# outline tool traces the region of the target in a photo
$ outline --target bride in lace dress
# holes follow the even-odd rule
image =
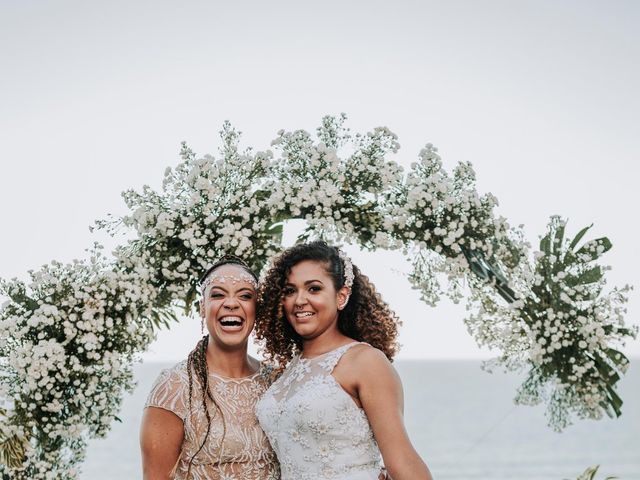
[[[254,409],[256,402],[269,386],[272,377],[270,369],[247,355],[247,342],[255,321],[257,278],[238,257],[225,257],[211,267],[202,280],[201,314],[208,332],[189,355],[188,359],[161,373],[154,385],[146,403],[141,429],[141,443],[144,480],[188,479],[193,480],[276,480],[280,478],[276,457],[257,421]]]
[[[430,472],[411,444],[403,424],[403,397],[401,381],[389,361],[397,351],[397,319],[369,281],[341,251],[320,241],[291,247],[278,257],[269,271],[260,291],[256,335],[264,344],[268,357],[287,368],[256,404],[257,416],[278,457],[283,480],[375,480],[381,476],[381,456],[393,480],[432,480]]]

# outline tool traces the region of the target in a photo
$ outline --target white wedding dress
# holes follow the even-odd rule
[[[377,480],[380,472],[381,462],[380,452],[363,409],[358,407],[348,393],[344,391],[332,375],[333,370],[344,353],[359,342],[355,342],[343,346],[312,359],[294,357],[279,379],[273,383],[256,405],[256,412],[261,426],[267,435],[280,463],[282,480],[314,480],[321,479],[344,480]]]

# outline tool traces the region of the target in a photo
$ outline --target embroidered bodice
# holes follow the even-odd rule
[[[236,379],[210,374],[209,380],[211,392],[222,409],[226,425],[226,434],[223,441],[223,421],[212,402],[207,398],[207,404],[212,419],[211,430],[203,447],[192,462],[189,480],[233,479],[252,480],[276,480],[280,478],[277,461],[268,441],[255,416],[255,403],[270,385],[271,371],[263,366],[259,371],[248,377]],[[173,367],[162,371],[155,383],[145,405],[166,409],[176,414],[184,422],[184,438],[175,479],[186,479],[189,461],[198,450],[206,432],[207,424],[202,402],[202,391],[194,376],[191,408],[189,408],[188,376],[185,360]]]
[[[305,359],[299,355],[293,358],[279,379],[273,383],[256,405],[257,416],[277,455],[283,480],[348,479],[352,480],[377,479],[380,471],[380,453],[364,410],[358,407],[352,398],[339,384],[331,374],[344,353],[358,342],[353,342],[311,359]]]

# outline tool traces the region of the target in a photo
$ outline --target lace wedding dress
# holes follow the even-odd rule
[[[204,446],[196,455],[192,463],[189,480],[231,480],[276,480],[280,478],[277,461],[266,437],[259,425],[254,411],[255,403],[270,384],[270,371],[264,367],[249,377],[237,379],[211,374],[209,378],[211,392],[223,411],[226,427],[226,434],[223,441],[223,421],[212,402],[207,400],[210,414],[212,418],[211,430]],[[198,450],[204,438],[207,424],[201,398],[202,394],[197,380],[193,377],[193,390],[191,404],[189,408],[187,367],[185,360],[170,369],[164,370],[156,381],[144,407],[159,407],[175,413],[184,423],[184,439],[175,479],[184,479],[188,469],[189,460]]]
[[[377,480],[381,465],[380,454],[364,410],[358,407],[348,393],[344,391],[332,375],[335,366],[346,351],[359,343],[353,342],[311,359],[305,359],[299,355],[294,357],[280,378],[273,383],[256,405],[256,414],[276,453],[281,467],[282,480],[315,480],[319,479],[346,480]]]

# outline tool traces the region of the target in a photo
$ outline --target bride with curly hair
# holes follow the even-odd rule
[[[403,419],[403,393],[400,379],[390,362],[398,350],[397,335],[398,319],[368,280],[341,250],[322,242],[313,242],[295,246],[283,252],[270,268],[259,292],[256,337],[264,344],[266,356],[285,369],[279,379],[272,384],[256,405],[257,416],[277,455],[283,480],[331,479],[338,480],[368,480],[381,478],[381,457],[393,480],[432,480],[429,469],[412,446],[405,429]]]

